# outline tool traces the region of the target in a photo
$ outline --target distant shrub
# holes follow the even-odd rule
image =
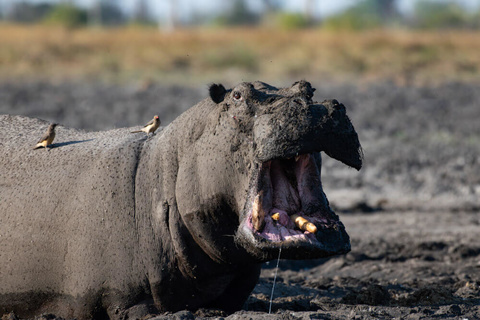
[[[467,12],[457,4],[453,2],[437,2],[422,0],[417,2],[414,14],[417,26],[418,27],[427,29],[446,28],[452,28],[467,27],[469,24],[469,18]]]
[[[357,0],[355,4],[339,14],[329,17],[324,21],[323,26],[329,29],[339,30],[360,30],[376,28],[384,26],[390,26],[398,24],[400,17],[400,15],[395,5],[396,0]]]
[[[13,4],[10,10],[1,13],[1,7],[0,10],[0,17],[5,16],[7,20],[11,20],[16,22],[25,23],[35,23],[40,21],[53,9],[53,5],[45,3],[35,4],[24,2],[18,2],[20,3]]]
[[[69,4],[59,4],[53,8],[49,14],[45,17],[44,22],[48,24],[63,26],[69,28],[73,28],[83,26],[87,24],[88,17],[86,11]]]
[[[111,2],[103,1],[96,5],[94,9],[97,12],[93,19],[94,19],[95,23],[100,25],[107,26],[119,26],[126,23],[127,19],[121,10],[116,2]]]
[[[309,19],[304,15],[299,13],[293,13],[281,12],[283,13],[278,13],[275,18],[276,22],[276,26],[283,29],[292,30],[304,28],[309,27],[310,23]]]
[[[372,13],[362,12],[358,12],[354,10],[348,10],[342,14],[336,15],[326,19],[323,23],[323,27],[327,29],[336,30],[361,30],[375,28],[379,27],[382,23],[378,16]]]
[[[472,29],[480,29],[480,10],[473,14],[473,17],[472,15],[471,20],[470,24]]]
[[[250,11],[244,0],[235,0],[232,9],[228,12],[213,19],[212,25],[217,26],[230,26],[249,25],[253,25],[258,23],[259,18],[258,14],[254,13],[255,12]]]

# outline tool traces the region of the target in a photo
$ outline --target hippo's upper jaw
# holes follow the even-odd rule
[[[240,222],[236,236],[237,242],[259,261],[273,260],[278,254],[278,250],[282,247],[282,257],[289,259],[310,259],[345,253],[350,250],[349,238],[337,215],[330,208],[321,183],[321,151],[338,160],[357,169],[361,168],[363,156],[357,134],[346,114],[345,107],[335,100],[324,101],[320,104],[312,101],[314,90],[308,82],[300,81],[285,89],[278,89],[260,82],[242,84],[228,92],[221,86],[211,86],[211,98],[217,103],[227,100],[226,107],[241,106],[248,111],[247,117],[236,116],[235,120],[247,135],[254,150],[250,176],[249,190],[243,198],[243,211],[239,214]],[[297,216],[305,219],[295,224]],[[310,228],[305,228],[304,223],[310,223]]]

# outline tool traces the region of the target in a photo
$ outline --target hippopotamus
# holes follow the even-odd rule
[[[321,152],[358,170],[362,167],[363,156],[357,133],[347,115],[345,106],[336,100],[313,101],[314,89],[307,81],[300,81],[287,88],[278,88],[259,81],[241,83],[230,90],[219,84],[211,84],[207,98],[190,108],[167,126],[161,127],[153,137],[129,133],[133,128],[122,128],[99,132],[88,132],[57,125],[57,139],[48,152],[32,150],[32,145],[49,124],[45,121],[21,116],[0,116],[0,311],[28,317],[47,312],[66,318],[89,319],[95,318],[126,319],[133,307],[150,300],[157,312],[218,308],[230,313],[241,308],[258,281],[262,263],[277,258],[280,248],[283,259],[311,259],[347,253],[350,249],[350,241],[344,226],[330,206],[321,184]],[[314,226],[315,231],[302,230],[289,218],[293,215],[300,216]]]

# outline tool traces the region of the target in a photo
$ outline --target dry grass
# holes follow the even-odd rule
[[[146,80],[175,83],[221,81],[234,81],[260,79],[268,81],[282,79],[303,78],[313,80],[341,81],[350,80],[392,80],[399,83],[431,83],[454,80],[475,81],[480,80],[480,32],[444,32],[374,31],[358,33],[335,33],[321,30],[277,31],[262,29],[216,29],[180,30],[173,33],[163,33],[155,29],[124,28],[120,29],[87,29],[69,30],[40,26],[33,27],[9,25],[0,25],[0,79],[22,79],[30,77],[52,79],[98,78],[115,81]]]

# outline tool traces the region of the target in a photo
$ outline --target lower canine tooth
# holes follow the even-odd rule
[[[273,220],[274,220],[278,221],[280,218],[280,213],[276,212],[278,213],[271,214],[273,215],[271,216]]]
[[[300,158],[301,157],[297,155],[296,157],[295,155],[295,162],[297,162]]]
[[[265,225],[265,213],[262,207],[262,203],[263,195],[261,191],[255,198],[252,207],[252,222],[255,229],[260,232],[262,231]]]
[[[314,234],[315,233],[317,232],[317,228],[314,224],[310,222],[306,219],[296,214],[294,214],[290,216],[291,220],[295,223],[296,227],[300,229],[300,230],[307,231]]]

